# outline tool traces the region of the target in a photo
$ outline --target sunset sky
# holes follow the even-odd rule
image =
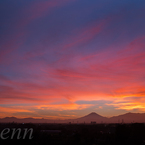
[[[52,119],[64,119],[80,117],[92,112],[95,112],[103,116],[109,117],[130,112],[134,112],[141,113],[145,112],[145,0],[1,0],[0,3],[0,118],[14,116],[20,118],[28,117]]]

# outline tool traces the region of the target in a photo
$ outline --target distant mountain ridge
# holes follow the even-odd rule
[[[69,123],[67,122],[76,123],[89,123],[93,122],[100,123],[134,123],[136,122],[141,123],[145,123],[145,113],[128,113],[116,116],[114,116],[110,118],[104,117],[94,112],[91,113],[85,116],[75,119],[59,120],[42,119],[44,118],[40,119],[30,118],[24,118],[22,119],[14,117],[10,117],[0,118],[0,122],[3,123],[17,122],[18,123]]]
[[[115,123],[122,122],[127,123],[136,122],[141,123],[145,123],[145,113],[129,113],[131,112],[121,115],[117,116],[114,116],[109,119],[109,122],[114,122]]]

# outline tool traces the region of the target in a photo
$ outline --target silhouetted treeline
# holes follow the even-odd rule
[[[145,124],[140,124],[136,123],[132,124],[33,124],[29,123],[25,124],[10,123],[8,124],[0,124],[0,134],[5,128],[9,128],[11,131],[6,135],[10,137],[6,139],[5,140],[1,138],[0,139],[0,145],[5,145],[6,143],[10,144],[21,145],[27,144],[28,145],[42,145],[40,144],[49,145],[145,145]],[[23,133],[23,129],[28,128],[33,128],[33,138],[29,140],[29,135],[28,133],[25,139],[17,139],[17,137],[18,133],[16,133],[13,139],[10,138],[12,131],[13,128],[20,128],[22,129],[21,136]]]

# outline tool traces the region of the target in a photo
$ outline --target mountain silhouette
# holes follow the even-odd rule
[[[111,117],[109,120],[110,124],[111,122],[116,123],[132,123],[130,122],[134,123],[132,122],[144,123],[145,121],[145,113],[132,113],[130,112],[122,115]]]
[[[85,116],[80,118],[74,119],[74,121],[76,121],[80,123],[85,123],[83,122],[87,123],[94,122],[99,123],[103,122],[107,120],[107,118],[100,115],[94,112],[91,113]]]
[[[89,123],[93,122],[100,123],[137,123],[135,122],[140,123],[145,123],[145,113],[129,113],[131,112],[124,114],[120,115],[111,117],[110,118],[104,117],[94,112],[91,113],[85,116],[78,118],[74,119],[60,120],[53,120],[45,119],[41,118],[43,119],[27,118],[23,118],[9,117],[1,118],[0,121],[2,123],[6,123],[4,122],[8,123],[12,122],[23,123],[69,123],[67,122],[76,123]]]

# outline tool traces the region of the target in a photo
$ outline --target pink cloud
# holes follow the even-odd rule
[[[26,18],[24,18],[20,21],[19,26],[19,27],[23,27],[25,26],[34,20],[47,15],[50,12],[55,9],[63,6],[71,2],[76,1],[74,0],[70,0],[72,1],[66,0],[47,0],[45,1],[39,1],[33,2],[25,9],[24,10],[24,15],[26,15]]]
[[[74,36],[68,39],[68,44],[63,45],[63,51],[70,48],[74,47],[78,47],[78,46],[86,43],[95,38],[95,36],[97,36],[104,28],[108,20],[103,20],[100,22],[98,22],[94,24],[89,25],[88,27],[85,27],[81,30],[77,30],[74,34],[77,36]],[[66,41],[67,43],[67,40]]]
[[[31,19],[35,19],[43,16],[47,14],[47,12],[48,12],[53,9],[57,7],[63,6],[64,5],[70,2],[69,0],[60,0],[62,1],[56,0],[46,0],[48,1],[44,1],[32,3],[32,4],[28,10],[27,11],[30,15],[29,19],[30,18]]]
[[[70,1],[66,0],[58,1],[60,0],[49,0],[51,1],[34,2],[29,6],[25,9],[22,10],[23,12],[26,17],[24,16],[16,23],[13,29],[17,30],[11,34],[10,34],[6,36],[5,34],[3,38],[4,40],[0,47],[2,48],[0,55],[0,63],[10,63],[13,58],[8,56],[14,51],[20,48],[20,46],[22,46],[26,40],[29,33],[30,32],[26,31],[26,26],[34,20],[43,16],[47,15],[48,13],[49,12],[56,8],[63,6],[66,4],[70,3]],[[72,2],[75,0],[71,1]],[[30,53],[29,55],[31,55]]]
[[[1,52],[0,55],[0,63],[9,63],[11,60],[12,59],[10,55],[12,52],[20,48],[20,45],[21,47],[24,43],[26,39],[26,32],[22,31],[23,32],[17,32],[13,34],[11,34],[11,37],[5,38],[7,40],[3,41],[5,42],[1,44],[1,48],[2,48],[0,52]]]

